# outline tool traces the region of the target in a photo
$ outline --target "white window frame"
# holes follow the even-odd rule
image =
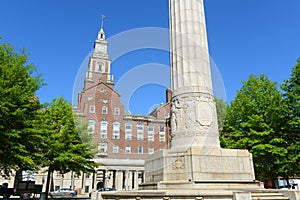
[[[114,115],[119,116],[120,114],[120,108],[119,107],[115,107],[114,110]]]
[[[113,153],[115,154],[119,153],[119,146],[115,145],[113,147]]]
[[[120,123],[117,121],[116,120],[113,124],[113,139],[120,139]]]
[[[90,105],[89,110],[90,113],[95,113],[95,105]]]
[[[138,154],[143,154],[143,147],[142,146],[138,146]]]
[[[91,119],[89,120],[88,121],[88,133],[89,135],[93,135],[95,131],[95,120]]]
[[[108,113],[108,107],[107,106],[103,106],[102,109],[102,114],[107,115]]]
[[[131,152],[131,146],[126,146],[125,148],[125,152],[126,154],[130,154]]]
[[[144,126],[140,121],[137,125],[137,140],[142,141],[140,140],[144,140]]]
[[[149,124],[148,127],[148,141],[150,142],[154,142],[154,125],[153,124]]]
[[[103,142],[99,143],[98,149],[100,152],[101,153],[107,153],[107,145],[108,147],[107,143]]]
[[[102,120],[100,124],[100,138],[105,139],[107,138],[108,122],[106,120]]]
[[[125,140],[132,140],[132,124],[127,122],[126,124],[125,122]]]
[[[165,130],[165,126],[161,125],[160,124],[159,131],[159,142],[165,142],[166,140],[165,135],[166,137]],[[162,132],[162,128],[163,126],[163,130]]]
[[[148,152],[148,154],[153,154],[154,152],[154,148],[153,147],[149,147]]]

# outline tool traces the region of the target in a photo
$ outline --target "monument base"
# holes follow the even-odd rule
[[[145,183],[140,185],[140,189],[174,189],[178,188],[219,189],[239,189],[247,187],[252,188],[259,188],[259,183],[255,182],[254,170],[253,165],[252,156],[248,151],[244,150],[231,149],[211,148],[189,147],[187,148],[174,148],[166,150],[162,150],[148,157],[145,164]]]

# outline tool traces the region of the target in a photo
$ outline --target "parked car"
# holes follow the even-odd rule
[[[69,188],[62,188],[60,189],[59,189],[55,191],[50,192],[50,196],[72,196],[72,197],[77,195],[77,192],[76,191]]]
[[[112,191],[116,191],[116,189],[114,188],[101,188],[93,192],[103,192]],[[90,194],[89,192],[89,197],[91,197],[92,191]]]
[[[98,192],[111,191],[116,191],[115,188],[101,188],[96,191]]]

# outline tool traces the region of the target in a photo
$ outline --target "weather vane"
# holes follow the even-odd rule
[[[102,13],[101,18],[101,30],[103,27],[105,17]]]

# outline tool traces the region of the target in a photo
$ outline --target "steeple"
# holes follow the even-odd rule
[[[85,83],[85,88],[88,88],[92,86],[101,82],[108,84],[109,84],[112,88],[114,83],[112,74],[110,74],[110,68],[111,60],[109,59],[108,52],[108,43],[105,39],[105,33],[103,29],[103,25],[105,16],[103,14],[102,16],[100,30],[98,34],[97,38],[94,43],[94,50],[92,56],[90,57],[89,64],[89,68],[86,76]]]
[[[98,38],[96,39],[101,40],[105,40],[105,33],[103,29],[103,26],[105,17],[102,13],[101,18],[101,24],[100,31],[98,33]]]

